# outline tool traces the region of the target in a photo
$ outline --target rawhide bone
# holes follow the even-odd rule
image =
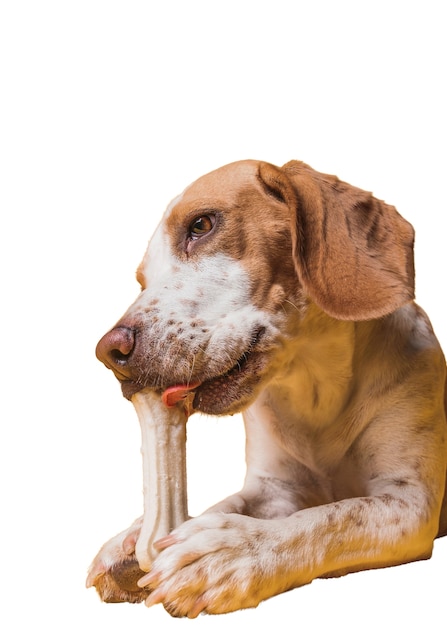
[[[193,389],[198,385],[190,384],[168,388],[161,397],[150,389],[134,394],[132,401],[140,422],[142,440],[144,511],[143,523],[136,547],[136,557],[142,571],[149,571],[157,553],[153,546],[155,541],[166,535],[188,519],[187,502],[186,456],[186,421],[192,411]]]
[[[117,562],[108,571],[108,576],[104,576],[103,564],[97,572],[94,567],[87,580],[87,586],[94,585],[104,602],[142,602],[147,596],[147,592],[138,586],[138,580],[150,569],[157,552],[152,545],[156,540],[165,536],[187,519],[186,442],[186,423],[189,416],[193,411],[192,406],[194,395],[192,391],[198,384],[192,384],[169,387],[161,396],[153,391],[147,389],[134,395],[132,401],[138,415],[141,429],[143,469],[144,513],[142,526],[136,546],[135,554]]]

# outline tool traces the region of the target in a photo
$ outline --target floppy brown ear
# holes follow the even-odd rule
[[[355,320],[373,319],[390,313],[414,298],[413,228],[394,208],[373,197],[371,193],[361,190],[339,180],[335,177],[319,173],[302,162],[292,161],[280,168],[264,163],[260,165],[259,175],[268,190],[287,203],[292,211],[292,237],[294,261],[299,279],[308,296],[328,314],[338,319]]]

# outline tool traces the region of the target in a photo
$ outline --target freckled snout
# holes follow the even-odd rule
[[[97,345],[96,350],[96,356],[107,367],[112,370],[115,374],[120,379],[129,377],[130,370],[128,361],[135,347],[135,331],[126,327],[115,327],[103,336]]]

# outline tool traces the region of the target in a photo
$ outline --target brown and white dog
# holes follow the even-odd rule
[[[429,558],[435,537],[447,533],[446,469],[445,360],[426,315],[413,301],[413,228],[392,207],[333,176],[321,174],[295,160],[279,168],[265,162],[244,161],[228,165],[200,178],[170,204],[136,273],[143,291],[114,329],[98,344],[98,355],[115,373],[127,398],[147,386],[160,391],[196,383],[193,410],[218,415],[242,412],[245,423],[247,473],[243,489],[178,528],[156,546],[160,551],[151,571],[134,587],[119,586],[110,574],[114,567],[132,557],[140,521],[104,545],[91,567],[88,583],[98,585],[104,600],[161,602],[174,615],[196,616],[200,612],[221,613],[254,606],[266,598],[323,577]]]

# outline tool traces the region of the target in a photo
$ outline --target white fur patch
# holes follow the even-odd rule
[[[174,332],[174,323],[190,324],[195,328],[200,328],[201,334],[195,333],[189,342],[192,351],[197,344],[203,346],[206,342],[208,355],[213,358],[216,352],[220,353],[220,359],[250,336],[254,327],[269,327],[269,316],[253,305],[250,295],[250,277],[238,261],[221,252],[202,257],[199,261],[178,260],[172,252],[168,235],[163,221],[157,229],[150,243],[142,265],[142,269],[146,282],[146,288],[128,312],[137,311],[156,301],[161,338],[165,331]],[[231,357],[228,366],[235,364]]]

